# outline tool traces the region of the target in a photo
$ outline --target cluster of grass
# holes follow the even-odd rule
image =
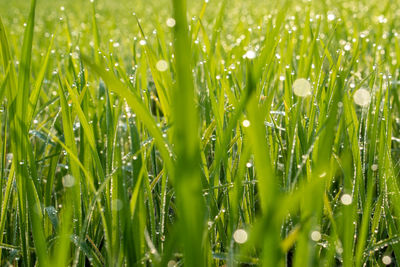
[[[187,1],[62,1],[2,1],[0,5],[0,204],[0,264],[23,266],[138,266],[364,266],[398,265],[400,258],[400,191],[399,186],[400,128],[399,74],[400,62],[399,3],[390,0],[372,1],[263,1],[255,0]]]

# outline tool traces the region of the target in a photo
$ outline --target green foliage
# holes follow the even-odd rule
[[[258,0],[190,1],[183,0],[139,1],[44,1],[0,0],[0,230],[0,264],[24,266],[224,266],[369,266],[398,265],[400,257],[400,191],[399,70],[400,65],[399,4],[395,1],[262,1]]]

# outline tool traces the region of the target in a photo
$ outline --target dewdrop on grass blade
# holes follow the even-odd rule
[[[377,164],[373,164],[371,167],[372,172],[373,171],[377,171],[378,169],[378,165]]]
[[[382,257],[382,263],[386,265],[390,265],[392,262],[392,258],[390,256],[386,255]]]
[[[344,50],[346,51],[350,51],[351,49],[351,45],[352,44],[348,43],[344,46]]]
[[[167,70],[168,68],[168,62],[164,60],[160,60],[156,63],[156,67],[158,71],[163,72]]]
[[[321,238],[321,233],[318,231],[313,231],[311,234],[311,239],[316,242],[320,240]]]
[[[168,18],[166,22],[166,25],[171,28],[173,28],[176,24],[176,22],[174,18]]]
[[[242,123],[243,127],[247,128],[248,127],[250,126],[250,121],[248,120],[244,120]]]
[[[365,107],[369,105],[371,101],[371,96],[369,91],[365,89],[359,89],[354,93],[353,98],[355,103],[360,106]]]
[[[246,231],[242,229],[237,229],[234,233],[233,237],[236,243],[241,244],[245,243],[247,241],[248,237],[248,235]]]
[[[246,58],[250,59],[254,59],[256,57],[256,53],[254,51],[250,50],[246,52],[244,56]]]
[[[71,175],[67,175],[62,178],[62,182],[64,187],[73,187],[75,183],[75,178]]]
[[[330,12],[327,16],[328,21],[333,21],[335,19],[335,15],[331,13]]]
[[[351,204],[352,202],[352,196],[348,194],[343,194],[341,198],[341,201],[343,205],[347,205],[346,206]]]
[[[293,90],[294,94],[300,97],[306,97],[310,95],[311,95],[311,85],[309,81],[303,78],[302,78],[295,80],[295,82],[293,84]]]

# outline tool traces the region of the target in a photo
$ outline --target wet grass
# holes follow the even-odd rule
[[[388,1],[250,1],[228,0],[203,2],[178,0],[168,1],[69,1],[0,1],[0,193],[0,265],[35,266],[252,266],[397,266],[400,258],[400,212],[399,165],[400,131],[399,72],[400,62],[398,2]]]

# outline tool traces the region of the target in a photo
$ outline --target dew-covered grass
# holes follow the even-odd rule
[[[400,261],[400,97],[400,2],[390,0],[350,1],[211,0],[207,1],[181,0],[133,1],[81,0],[0,0],[0,264],[6,266],[360,266],[398,266]]]

